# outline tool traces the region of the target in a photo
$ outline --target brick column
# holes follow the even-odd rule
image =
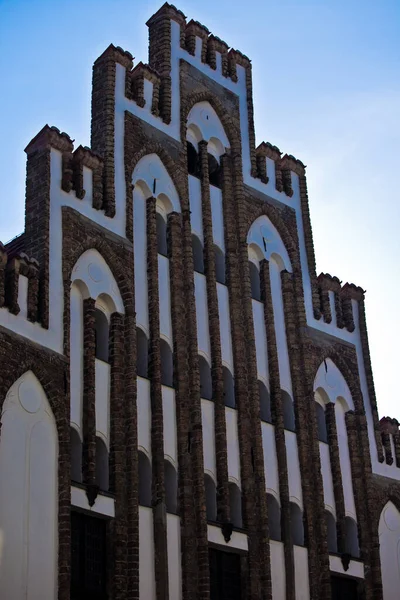
[[[149,368],[151,403],[151,437],[152,459],[152,499],[154,532],[156,593],[157,600],[169,600],[168,582],[167,538],[164,469],[163,409],[162,399],[161,372],[159,306],[158,263],[156,217],[156,198],[148,198],[147,203],[147,259],[148,293],[149,327],[150,336],[149,345]]]
[[[83,449],[82,464],[83,482],[90,487],[95,485],[96,436],[95,395],[95,299],[88,298],[83,301],[84,352],[83,379]]]
[[[226,421],[223,387],[223,378],[218,300],[215,267],[215,258],[211,210],[207,142],[203,141],[199,143],[201,171],[202,218],[204,245],[204,260],[206,279],[209,329],[211,353],[212,373],[212,387],[214,406],[215,434],[216,469],[217,479],[217,519],[222,522],[229,522],[229,499],[228,476]]]
[[[278,468],[281,509],[281,532],[284,545],[286,590],[286,600],[295,600],[295,582],[293,546],[290,525],[290,507],[287,460],[281,391],[276,337],[270,280],[269,264],[266,260],[261,262],[261,279],[262,297],[264,304],[264,314],[268,345],[268,358],[270,381],[271,407],[272,419],[274,426]]]

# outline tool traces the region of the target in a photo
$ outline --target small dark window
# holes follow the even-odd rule
[[[324,408],[317,402],[315,402],[316,413],[318,433],[318,439],[323,442],[328,443],[328,439],[326,423],[325,414]]]
[[[242,527],[242,500],[241,491],[235,483],[231,482],[229,484],[229,490],[230,512],[230,519],[234,526],[240,528]]]
[[[96,483],[101,491],[108,491],[109,487],[109,462],[108,451],[106,446],[104,442],[101,438],[97,436],[96,439]]]
[[[199,156],[197,151],[195,147],[187,140],[187,162],[188,174],[194,176],[198,178],[200,177],[200,165]]]
[[[108,363],[109,357],[109,324],[106,316],[100,309],[95,309],[95,354],[96,358],[101,360]]]
[[[289,394],[285,390],[281,390],[282,405],[283,409],[284,421],[284,428],[291,431],[295,431],[295,418],[294,411],[293,402]]]
[[[348,578],[344,578],[336,576],[331,576],[331,596],[332,600],[358,600],[362,597],[358,592],[359,583],[356,580]]]
[[[178,488],[177,473],[173,465],[168,460],[164,460],[164,468],[165,488],[166,508],[167,512],[175,514],[177,513],[177,500]]]
[[[161,368],[161,384],[169,387],[173,387],[173,354],[171,349],[169,345],[165,340],[161,339],[160,342]]]
[[[144,378],[148,378],[148,339],[146,335],[143,330],[138,327],[136,331],[137,337],[137,375]]]
[[[325,510],[325,514],[327,529],[327,535],[328,553],[337,553],[337,534],[336,521],[334,517],[330,511]]]
[[[159,254],[166,256],[168,255],[167,234],[167,224],[164,218],[161,214],[157,212],[156,215],[157,239],[157,250]]]
[[[346,536],[345,551],[353,557],[358,559],[360,555],[359,547],[358,534],[357,523],[350,517],[345,517],[345,526]]]
[[[139,451],[138,454],[138,468],[139,490],[138,488],[139,503],[141,506],[145,506],[150,507],[152,500],[152,471],[150,462],[147,456],[143,452]]]
[[[260,273],[256,265],[253,261],[249,261],[250,285],[251,283],[251,295],[254,300],[261,301]]]
[[[217,188],[221,188],[221,167],[218,161],[212,154],[208,153],[208,161],[209,179],[209,183]]]
[[[106,579],[107,571],[106,532],[106,520],[92,517],[81,513],[71,512],[71,600],[107,600],[107,583]]]
[[[207,519],[211,521],[216,521],[217,517],[217,509],[216,488],[215,484],[212,478],[207,474],[205,474],[204,477],[205,490],[206,500],[206,507]]]
[[[259,394],[260,406],[260,414],[261,420],[267,422],[271,422],[271,408],[270,395],[264,383],[259,380],[258,383]]]
[[[232,552],[224,552],[210,547],[209,552],[210,584],[210,600],[241,600],[243,597],[241,589],[241,560],[240,555]]]
[[[201,397],[208,400],[212,400],[212,382],[211,369],[207,361],[203,356],[199,355],[199,360],[200,382],[200,393]]]
[[[224,400],[225,406],[232,408],[236,407],[235,397],[235,393],[234,380],[232,374],[228,368],[224,366],[223,369],[223,386]]]
[[[275,497],[271,494],[267,494],[268,523],[269,529],[270,539],[277,541],[281,541],[281,518],[280,507],[278,502]]]
[[[303,515],[301,509],[296,503],[292,502],[290,504],[290,512],[291,526],[292,540],[294,545],[303,546],[304,544],[304,532]]]
[[[194,271],[204,274],[204,263],[203,246],[199,238],[194,234],[192,234],[192,245],[193,259]]]
[[[78,483],[82,482],[82,443],[78,432],[72,427],[70,429],[71,457],[71,480]]]
[[[223,251],[216,245],[214,245],[215,265],[216,280],[218,283],[225,284],[226,281],[225,276],[225,255]]]

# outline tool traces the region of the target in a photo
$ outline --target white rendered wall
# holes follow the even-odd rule
[[[392,502],[388,502],[382,511],[379,523],[379,532],[380,552],[383,593],[384,600],[398,600],[400,587],[400,513]]]
[[[176,515],[168,513],[167,516],[167,541],[168,563],[169,587],[169,596],[170,600],[174,599],[179,600],[182,598],[181,569],[181,546],[180,523],[180,518]]]
[[[171,312],[170,289],[169,260],[168,258],[158,253],[158,269],[159,291],[160,331],[161,337],[165,337],[169,342],[172,348],[172,329]]]
[[[259,379],[268,384],[269,380],[268,355],[267,348],[267,340],[264,315],[264,305],[263,303],[253,299],[252,301],[253,317],[255,340],[257,364],[257,375]]]
[[[303,506],[301,481],[299,459],[298,455],[297,436],[294,432],[285,429],[285,442],[287,457],[289,491],[290,500],[296,500],[298,505],[302,508]]]
[[[273,600],[285,600],[286,596],[285,566],[285,564],[283,543],[281,542],[271,540],[270,543],[271,576],[272,582],[272,596]]]
[[[296,600],[309,600],[310,597],[309,588],[308,554],[307,548],[298,546],[294,546],[293,550],[294,554],[295,578],[295,596]]]
[[[17,380],[7,394],[3,408],[0,447],[0,526],[3,550],[1,559],[0,598],[10,600],[36,600],[40,598],[55,600],[57,596],[58,516],[58,438],[54,417],[42,387],[30,370]]]
[[[335,404],[335,410],[337,431],[339,450],[339,455],[341,471],[344,497],[345,511],[347,516],[350,516],[357,521],[356,513],[353,490],[351,471],[350,455],[349,452],[347,430],[345,420],[345,410],[340,399],[338,399]]]
[[[110,391],[110,364],[101,360],[96,358],[95,361],[95,398],[96,420],[96,433],[100,433],[106,443],[108,450],[110,446]]]
[[[211,473],[216,480],[216,467],[215,444],[215,433],[214,410],[214,402],[205,399],[201,399],[202,417],[203,447],[204,469],[207,472]]]
[[[139,596],[140,600],[156,600],[154,564],[154,545],[153,516],[152,509],[147,507],[139,506]]]
[[[231,480],[235,480],[240,485],[240,460],[238,434],[237,415],[237,410],[225,406],[226,422],[227,443],[228,465],[228,475]]]
[[[224,285],[217,283],[218,306],[219,310],[220,333],[221,341],[221,350],[222,360],[230,369],[232,374],[234,373],[231,332],[230,316],[229,299],[229,289]]]
[[[277,458],[274,427],[271,423],[261,422],[264,465],[266,488],[274,492],[277,499],[279,499],[279,482]]]
[[[175,390],[166,386],[162,386],[163,421],[164,445],[164,454],[170,457],[174,463],[177,470],[177,463],[178,465],[177,448],[176,414],[175,395]]]
[[[138,422],[138,446],[144,448],[147,452],[150,457],[151,455],[151,412],[150,389],[150,381],[141,377],[137,377],[137,400]]]
[[[329,444],[319,441],[319,446],[320,452],[321,470],[323,482],[324,499],[325,507],[330,509],[334,516],[336,514],[335,501],[334,494],[332,474],[329,450]]]
[[[146,200],[143,192],[140,186],[135,186],[133,194],[133,212],[134,234],[134,265],[135,297],[136,323],[143,328],[146,333],[149,329],[148,318],[148,295],[147,272],[147,245],[146,232],[147,228],[146,217]]]
[[[210,345],[209,328],[208,313],[207,298],[206,279],[204,275],[196,272],[194,273],[195,293],[196,309],[197,329],[198,349],[210,359],[211,355]]]
[[[19,316],[23,318],[27,318],[27,311],[28,289],[28,278],[23,275],[19,275],[18,284],[18,296],[17,301],[20,309]]]
[[[210,196],[212,216],[213,237],[214,243],[218,245],[221,250],[225,251],[224,225],[223,214],[222,194],[222,190],[210,184]]]
[[[83,307],[81,294],[76,285],[71,286],[70,305],[70,414],[71,422],[75,424],[78,430],[82,432],[82,403],[83,381]]]

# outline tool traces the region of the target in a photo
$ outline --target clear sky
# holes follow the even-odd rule
[[[301,159],[307,166],[310,203],[318,273],[323,270],[367,289],[366,301],[369,337],[380,416],[387,415],[400,418],[400,392],[397,387],[400,331],[399,301],[400,213],[399,173],[400,169],[400,0],[246,0],[177,0],[176,4],[187,16],[203,23],[215,34],[250,57],[253,64],[254,107],[257,144],[265,139]],[[24,213],[25,157],[23,149],[45,123],[56,126],[84,145],[90,144],[90,110],[91,68],[94,61],[111,42],[131,52],[139,60],[147,61],[147,20],[161,5],[164,0],[0,0],[0,129],[2,140],[0,148],[0,240],[5,242],[23,230]]]

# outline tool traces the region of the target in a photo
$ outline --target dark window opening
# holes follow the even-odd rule
[[[359,582],[357,580],[335,576],[331,576],[331,596],[332,600],[359,600],[361,596],[358,591],[359,586]]]
[[[105,443],[100,437],[96,436],[96,483],[101,491],[109,491],[109,460],[108,451]]]
[[[78,432],[72,427],[70,427],[71,458],[71,480],[75,482],[82,483],[82,443]]]
[[[171,349],[169,345],[165,340],[161,339],[160,342],[161,368],[161,384],[169,387],[173,387],[173,354]]]
[[[292,536],[293,545],[304,546],[304,533],[303,514],[299,506],[295,503],[291,502],[290,505],[291,530]]]
[[[107,363],[109,359],[109,325],[108,320],[105,314],[99,309],[95,309],[95,357]]]
[[[215,268],[216,280],[217,282],[225,285],[226,281],[225,272],[225,255],[223,251],[216,245],[214,245],[215,264]]]
[[[177,504],[178,486],[177,473],[173,465],[168,460],[164,460],[164,468],[165,488],[166,508],[167,512],[175,514],[177,513]]]
[[[187,140],[187,164],[188,174],[194,176],[198,178],[200,177],[200,164],[199,155],[195,147]]]
[[[325,515],[327,527],[327,535],[328,553],[337,553],[338,550],[337,545],[337,534],[336,521],[334,517],[330,511],[325,510]]]
[[[295,418],[293,402],[289,394],[285,390],[281,390],[282,405],[283,409],[284,423],[284,428],[291,431],[295,431]]]
[[[200,383],[200,393],[201,397],[208,400],[212,400],[212,382],[211,369],[207,361],[203,356],[199,355],[199,361]]]
[[[192,243],[193,261],[194,271],[204,274],[204,261],[203,246],[199,238],[194,234],[192,234]]]
[[[270,395],[264,383],[259,380],[258,383],[259,394],[260,406],[260,416],[261,420],[265,421],[270,423],[272,419],[271,416],[271,406]]]
[[[235,483],[231,482],[229,484],[229,490],[230,512],[230,521],[235,527],[242,528],[242,500],[241,491]]]
[[[166,256],[168,255],[167,232],[167,224],[164,218],[161,214],[157,212],[156,215],[157,240],[157,250],[159,254]]]
[[[281,513],[279,504],[275,497],[271,494],[267,494],[268,523],[270,539],[277,541],[281,541]]]
[[[256,264],[252,261],[249,261],[250,285],[251,283],[251,297],[257,301],[261,301],[261,293],[260,278],[260,274]]]
[[[146,335],[143,330],[138,327],[136,331],[137,339],[137,375],[144,378],[148,378],[148,339]]]
[[[323,442],[328,443],[328,438],[324,408],[317,402],[315,402],[316,413],[318,433],[318,439]]]
[[[345,517],[345,529],[346,535],[345,552],[354,558],[359,558],[360,554],[359,548],[358,533],[357,523],[350,517]]]
[[[235,396],[235,392],[234,379],[231,372],[228,368],[224,366],[223,369],[223,386],[224,400],[225,406],[232,408],[236,408]]]
[[[207,520],[212,521],[217,521],[217,506],[216,487],[214,482],[212,478],[207,474],[205,474],[204,477],[205,492],[206,500],[206,508]]]
[[[152,471],[150,461],[146,455],[142,451],[138,451],[138,475],[139,487],[138,491],[139,501],[139,505],[149,507],[151,507],[152,499]]]
[[[225,552],[210,548],[209,553],[210,583],[210,600],[241,600],[242,596],[241,589],[241,559],[240,555],[232,552]]]
[[[209,183],[217,188],[221,188],[222,179],[221,172],[221,167],[218,161],[212,154],[208,153],[208,161],[209,179]]]
[[[107,600],[107,563],[106,540],[106,520],[75,512],[71,512],[71,600]]]

